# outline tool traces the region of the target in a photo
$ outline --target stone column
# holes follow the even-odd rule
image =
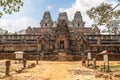
[[[93,63],[95,70],[96,68],[96,58],[93,58]]]
[[[23,59],[23,67],[25,70],[26,66],[26,59]]]
[[[100,37],[97,37],[97,44],[101,44],[101,40]]]
[[[55,49],[58,49],[59,47],[58,43],[59,45],[59,43],[58,39],[55,43]]]
[[[5,64],[6,68],[6,70],[5,75],[7,76],[11,75],[9,74],[10,68],[10,60],[7,60]]]
[[[69,49],[69,41],[67,39],[67,49]]]
[[[38,44],[37,47],[37,51],[40,51],[40,44]]]
[[[36,64],[38,64],[38,59],[39,61],[38,55],[36,59]]]
[[[66,40],[64,40],[64,43],[65,49],[69,49],[68,48],[69,44],[68,46],[68,41]]]

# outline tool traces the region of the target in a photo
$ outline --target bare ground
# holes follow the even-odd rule
[[[62,62],[52,61],[54,62],[50,61],[39,61],[39,63],[40,64],[36,65],[36,67],[28,69],[23,70],[22,73],[17,73],[14,71],[22,67],[22,63],[20,64],[14,64],[14,61],[12,61],[11,71],[10,74],[11,76],[9,77],[1,78],[1,80],[109,80],[101,77],[95,77],[96,74],[105,74],[93,69],[89,69],[81,66],[81,61],[75,62]],[[110,62],[110,65],[119,65],[119,62]],[[0,66],[0,70],[1,68],[0,72],[1,75],[4,75],[2,71],[2,74],[1,72],[4,68],[5,67]],[[34,61],[28,61],[27,64],[28,62],[27,66],[32,63],[37,63]],[[98,65],[102,65],[104,63],[102,62],[98,62]],[[4,61],[0,61],[0,65],[1,65],[4,64]],[[117,79],[114,78],[114,80],[120,80],[120,77],[119,79],[115,78]]]

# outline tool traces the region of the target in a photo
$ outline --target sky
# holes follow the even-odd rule
[[[40,27],[40,24],[39,24],[42,18],[45,11],[50,11],[51,16],[54,22],[55,21],[56,21],[58,17],[58,14],[61,12],[67,12],[68,16],[68,20],[69,18],[70,22],[73,18],[74,14],[76,11],[80,11],[82,15],[82,17],[85,22],[85,27],[90,27],[93,22],[94,21],[90,20],[86,13],[86,11],[90,9],[90,8],[94,6],[94,7],[99,5],[100,3],[105,2],[111,3],[114,4],[113,6],[117,4],[117,0],[23,0],[24,4],[22,8],[21,6],[20,12],[14,13],[12,15],[4,14],[0,20],[0,28],[8,30],[10,32],[15,32],[20,30],[25,29],[29,26],[34,27]]]

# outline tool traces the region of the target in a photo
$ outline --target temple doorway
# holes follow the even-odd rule
[[[64,41],[60,41],[60,49],[64,49]]]

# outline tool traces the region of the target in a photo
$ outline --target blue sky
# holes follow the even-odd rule
[[[68,16],[68,17],[71,21],[73,17],[75,12],[77,11],[81,11],[83,18],[83,19],[86,23],[85,27],[91,27],[89,26],[93,23],[92,22],[86,14],[86,10],[90,9],[92,6],[96,6],[100,4],[102,2],[107,2],[115,4],[117,4],[116,1],[118,0],[108,0],[110,1],[106,0],[22,0],[24,1],[24,5],[21,9],[20,12],[14,13],[11,15],[9,15],[5,14],[0,20],[0,27],[4,29],[6,29],[11,32],[13,32],[18,31],[22,29],[26,29],[29,26],[36,27],[40,27],[39,23],[42,18],[43,15],[45,11],[50,11],[52,18],[55,21],[57,19],[59,12],[67,12]]]
[[[58,11],[60,7],[65,8],[69,8],[72,4],[73,2],[74,4],[75,0],[24,0],[24,5],[21,9],[20,12],[14,13],[11,15],[7,15],[3,16],[3,18],[16,19],[24,16],[29,17],[33,19],[37,19],[38,20],[42,17],[44,12],[46,11],[50,11],[52,16],[52,14],[56,15],[51,17],[53,17],[53,19],[56,19],[58,15],[59,11]]]

